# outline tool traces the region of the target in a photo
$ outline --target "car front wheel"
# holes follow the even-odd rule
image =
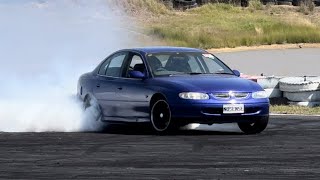
[[[152,105],[150,115],[151,123],[152,127],[156,132],[161,133],[165,133],[173,129],[174,129],[174,124],[172,121],[171,112],[169,104],[164,100],[160,99],[161,100],[158,100]]]
[[[253,123],[238,123],[239,128],[246,134],[257,134],[263,131],[267,127],[268,123],[269,117],[263,117],[261,118],[255,122]]]

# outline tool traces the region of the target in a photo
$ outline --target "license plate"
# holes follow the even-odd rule
[[[223,113],[226,114],[231,114],[240,113],[244,113],[244,105],[242,104],[225,104],[227,105],[223,105]]]

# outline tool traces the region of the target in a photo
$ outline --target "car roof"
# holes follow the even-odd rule
[[[132,50],[143,52],[148,54],[153,53],[170,52],[191,52],[206,53],[206,51],[201,49],[192,48],[182,47],[176,47],[164,46],[160,46],[158,47],[146,47],[136,48],[132,48]]]

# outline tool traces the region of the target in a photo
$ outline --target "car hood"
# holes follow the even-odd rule
[[[182,89],[186,91],[209,92],[225,92],[229,91],[246,92],[250,92],[259,91],[263,90],[258,84],[252,81],[234,76],[235,75],[184,75],[182,76],[160,77],[154,78],[156,81],[156,83],[165,84],[169,84],[177,88]]]

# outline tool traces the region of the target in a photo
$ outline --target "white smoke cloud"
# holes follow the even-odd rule
[[[83,112],[81,103],[76,96],[76,86],[78,78],[82,73],[90,71],[104,58],[114,50],[131,46],[137,45],[129,31],[124,29],[126,23],[122,18],[115,15],[108,6],[108,1],[98,0],[73,0],[39,1],[35,0],[9,1],[0,1],[0,131],[11,132],[31,132],[54,131],[88,131],[97,130],[97,126],[92,121],[89,114]]]

